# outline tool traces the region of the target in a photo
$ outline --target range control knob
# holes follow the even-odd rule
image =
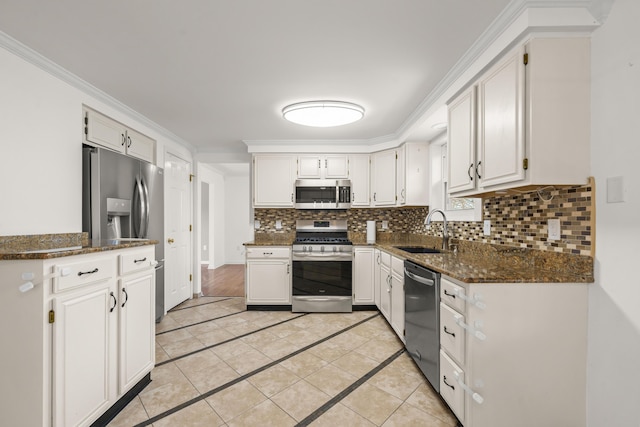
[[[333,250],[334,253],[338,251],[336,245],[335,247],[334,245]]]
[[[305,246],[303,246],[302,249],[303,252],[306,252],[307,251],[307,247]]]
[[[313,246],[309,246],[308,250],[310,251],[308,252],[312,252],[313,250]]]
[[[321,246],[320,249],[321,252],[324,252],[325,251],[325,247],[323,246]]]

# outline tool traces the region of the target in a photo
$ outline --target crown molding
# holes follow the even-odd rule
[[[51,75],[116,110],[152,129],[170,140],[183,146],[189,150],[192,154],[196,151],[193,145],[141,114],[99,89],[27,46],[0,30],[0,46],[10,52]]]

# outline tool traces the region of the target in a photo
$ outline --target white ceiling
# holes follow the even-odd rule
[[[349,140],[363,143],[393,135],[418,123],[416,111],[441,80],[507,5],[509,0],[122,0],[95,1],[81,0],[1,0],[0,5],[0,30],[61,66],[176,135],[202,153],[247,153],[246,140],[301,141]],[[335,128],[310,128],[286,122],[281,116],[281,109],[288,104],[308,100],[341,100],[358,103],[366,109],[365,119],[353,124]],[[415,125],[413,136],[427,137],[438,132]]]

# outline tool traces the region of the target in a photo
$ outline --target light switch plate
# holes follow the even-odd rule
[[[483,234],[486,236],[490,236],[491,234],[491,221],[489,220],[484,220],[483,225]]]
[[[549,219],[548,222],[548,240],[559,240],[561,236],[561,232],[560,221],[559,219]]]
[[[388,221],[384,221],[383,219],[382,223],[381,228],[384,230],[388,229]]]
[[[259,220],[255,220],[254,223],[254,229],[259,229],[261,225]]]

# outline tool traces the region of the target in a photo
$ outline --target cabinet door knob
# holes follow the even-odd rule
[[[174,243],[174,239],[170,238],[167,239],[169,240],[167,240],[169,244],[170,244]]]

